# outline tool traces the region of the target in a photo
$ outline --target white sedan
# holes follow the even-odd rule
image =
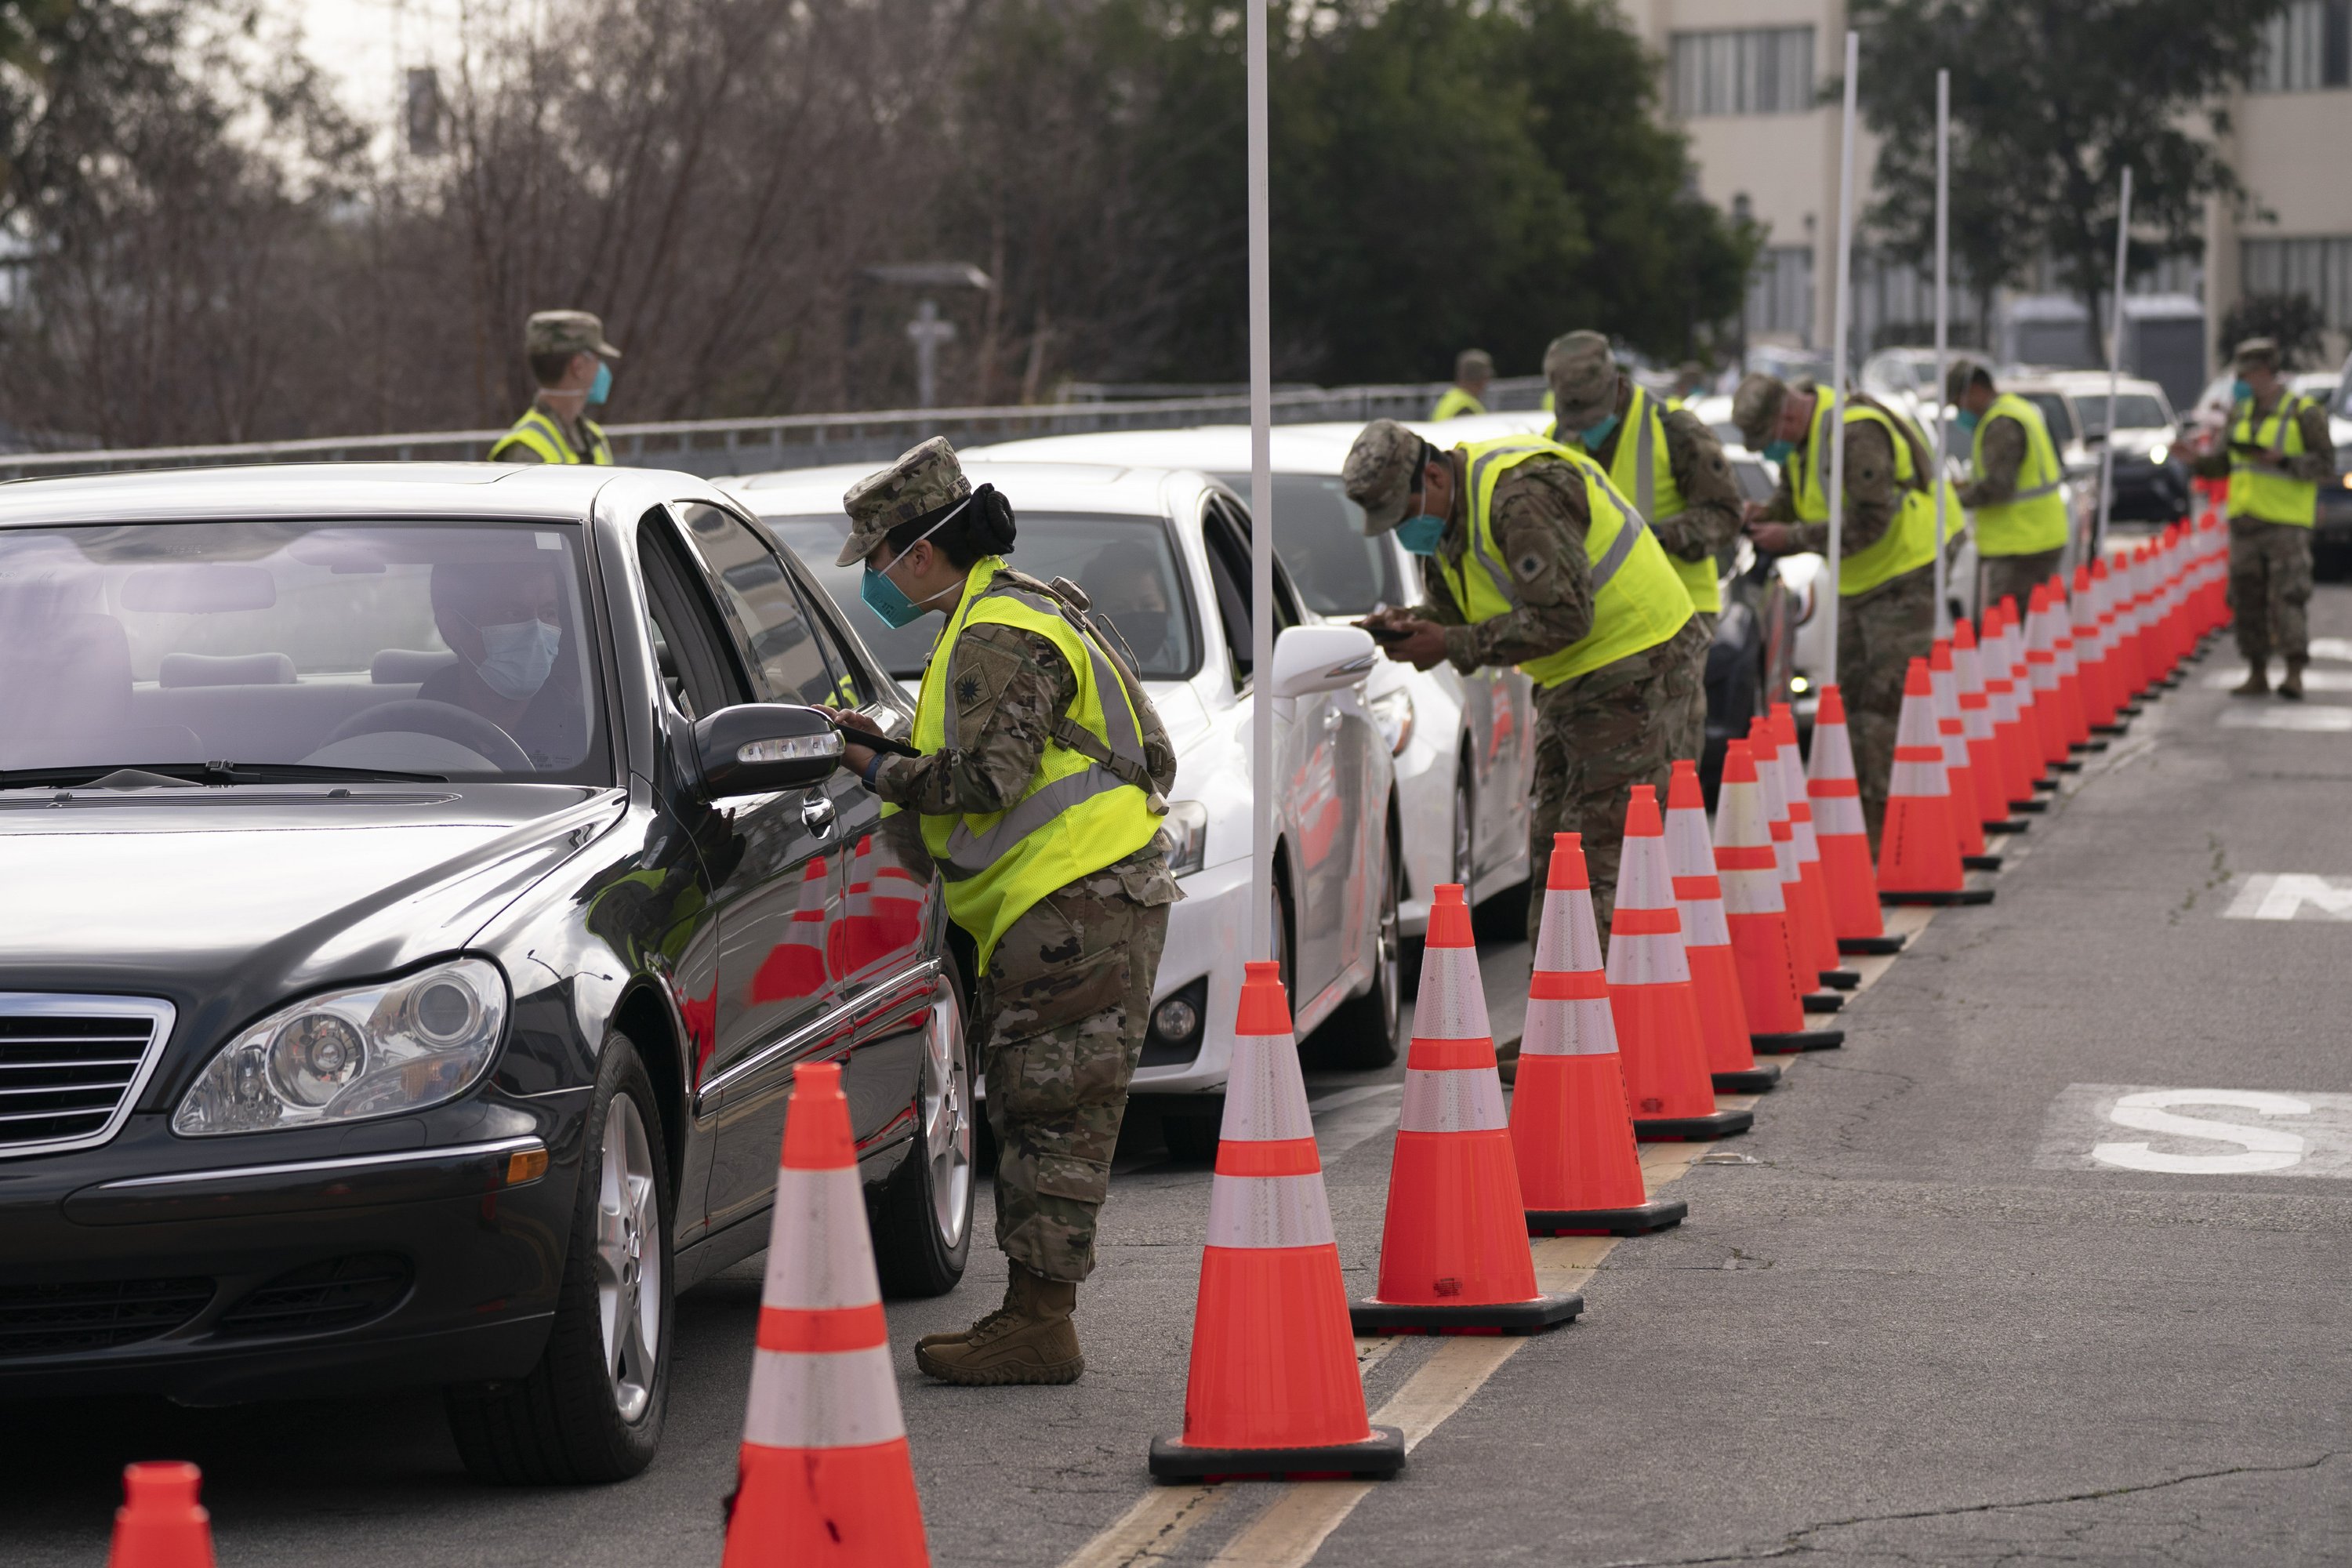
[[[1171,1153],[1191,1159],[1213,1156],[1253,910],[1250,816],[1252,680],[1248,511],[1230,489],[1199,471],[1076,464],[992,461],[965,456],[965,474],[1011,498],[1019,521],[1013,563],[1036,578],[1076,581],[1128,646],[1180,756],[1168,826],[1184,899],[1173,910],[1134,1092],[1160,1115]],[[1275,931],[1299,1037],[1323,1026],[1315,1047],[1332,1064],[1374,1068],[1392,1060],[1399,1045],[1401,939],[1395,853],[1400,826],[1391,750],[1366,698],[1365,679],[1382,661],[1365,631],[1322,623],[1276,564],[1274,699],[1276,758]],[[848,529],[840,497],[868,468],[846,466],[754,475],[728,484],[818,575],[883,668],[910,687],[918,683],[940,626],[929,618],[893,630],[862,605],[858,566],[831,566]]]

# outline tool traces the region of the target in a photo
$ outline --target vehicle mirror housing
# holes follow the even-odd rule
[[[726,707],[698,721],[693,729],[706,794],[715,799],[812,786],[824,781],[838,767],[845,745],[843,735],[825,710],[803,705],[756,703]]]
[[[1370,671],[1377,655],[1376,644],[1369,633],[1356,626],[1325,625],[1294,626],[1279,635],[1274,651],[1271,691],[1276,699],[1291,699],[1358,686]]]

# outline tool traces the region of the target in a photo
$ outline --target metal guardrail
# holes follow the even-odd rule
[[[1241,422],[1249,417],[1246,395],[1043,405],[1039,405],[899,410],[607,426],[616,461],[633,466],[675,468],[710,478],[843,462],[886,462],[920,440],[943,434],[959,446],[1040,436]],[[26,479],[104,472],[257,464],[353,461],[473,461],[484,457],[502,428],[205,446],[0,454],[0,479]],[[1273,396],[1273,417],[1279,424],[1423,417],[1445,384],[1407,384],[1284,391]],[[1541,397],[1541,377],[1499,379],[1489,386],[1490,407],[1533,408]]]

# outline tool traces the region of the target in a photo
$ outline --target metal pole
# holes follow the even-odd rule
[[[1946,408],[1948,341],[1948,161],[1949,71],[1938,69],[1937,80],[1936,283],[1936,429],[1934,486],[1936,510],[1936,553],[1934,564],[1935,635],[1939,640],[1951,635],[1947,574],[1948,494],[1945,479],[1948,458],[1949,411]]]
[[[2103,549],[2108,514],[2111,508],[2121,358],[2124,345],[2124,303],[2126,280],[2127,239],[2131,204],[2132,171],[2127,165],[2122,174],[2117,226],[2114,290],[2111,316],[2110,375],[2105,448],[2102,455],[2098,506],[2090,526],[2087,559],[2095,559]]]
[[[1841,564],[1844,483],[1843,388],[1847,374],[1850,271],[1853,201],[1858,33],[1846,33],[1839,222],[1833,308],[1832,405],[1824,437],[1831,443],[1828,548],[1826,558],[1827,588],[1833,608],[1828,625],[1826,681],[1837,681],[1840,599],[1838,583]],[[1811,459],[1818,465],[1822,455],[1815,452]]]
[[[1268,0],[1250,0],[1247,8],[1247,67],[1246,102],[1252,541],[1252,647],[1254,696],[1252,715],[1253,870],[1252,958],[1271,959],[1274,847],[1273,530],[1270,460],[1270,252],[1268,184]]]

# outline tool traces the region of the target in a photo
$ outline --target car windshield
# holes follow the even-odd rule
[[[1167,527],[1160,519],[1023,511],[1010,563],[1038,580],[1069,577],[1090,595],[1094,614],[1111,622],[1134,654],[1139,673],[1149,679],[1184,679],[1199,666],[1199,637]],[[890,628],[861,599],[862,564],[833,565],[850,527],[845,514],[768,516],[768,527],[806,563],[885,668],[901,681],[919,679],[942,623],[927,615],[901,628]]]
[[[1381,605],[1395,605],[1408,601],[1389,542],[1364,537],[1362,509],[1347,497],[1339,477],[1280,472],[1272,476],[1276,548],[1306,603],[1319,615],[1340,616],[1362,615]],[[1245,497],[1252,480],[1247,473],[1216,475]]]
[[[2121,420],[2118,429],[2153,429],[2168,427],[2173,422],[2159,400],[2152,395],[2126,393],[2118,395],[2117,401]],[[2087,436],[2101,436],[2109,426],[2107,416],[2107,396],[2104,394],[2075,395],[2074,402]]]
[[[210,769],[213,782],[331,773],[609,783],[578,528],[524,524],[323,523],[275,521],[79,526],[0,531],[0,772],[64,775],[141,765],[180,773],[226,761],[246,775]]]

